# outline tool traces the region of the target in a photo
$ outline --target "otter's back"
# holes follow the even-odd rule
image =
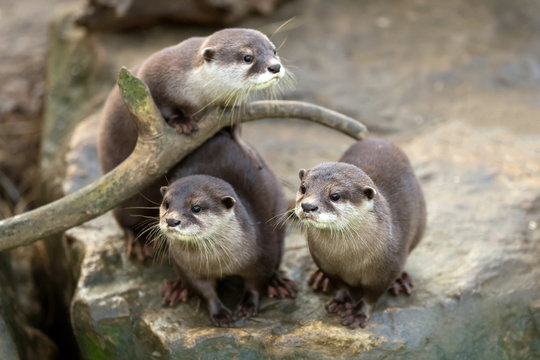
[[[231,137],[228,133],[222,131],[210,139],[180,162],[167,176],[175,179],[196,174],[213,176],[222,179],[231,185],[239,197],[257,228],[259,241],[269,257],[275,257],[278,265],[281,258],[284,234],[284,229],[275,225],[274,219],[285,212],[286,205],[282,188],[280,183],[276,176],[269,168],[262,158],[258,160],[264,165],[261,170],[253,158],[244,151]],[[270,254],[276,250],[278,250],[278,254]],[[280,244],[277,249],[275,243]]]
[[[409,252],[416,246],[423,234],[426,218],[426,210],[424,196],[409,160],[402,150],[390,142],[383,139],[364,139],[354,143],[345,153],[339,161],[354,165],[360,168],[371,178],[387,201],[392,213],[392,220],[394,228],[400,229],[404,242],[408,247]]]

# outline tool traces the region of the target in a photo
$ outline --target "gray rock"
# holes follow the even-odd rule
[[[177,1],[159,0],[150,2],[143,0],[124,0],[120,1],[100,0],[88,0],[84,12],[77,18],[77,23],[93,31],[112,31],[129,28],[145,27],[165,21],[169,21],[181,23],[194,23],[199,24],[228,26],[251,14],[266,15],[272,12],[279,0],[203,0]]]
[[[540,141],[525,141],[504,131],[475,129],[461,122],[451,122],[420,136],[413,141],[403,144],[422,182],[428,203],[429,217],[426,236],[410,257],[406,269],[414,277],[416,289],[412,296],[394,298],[388,295],[381,299],[366,329],[351,330],[340,325],[338,317],[327,314],[323,306],[330,296],[312,292],[305,283],[314,266],[302,235],[293,229],[289,229],[283,268],[301,288],[296,300],[263,300],[260,313],[256,318],[238,321],[235,329],[221,329],[212,327],[204,306],[194,299],[173,309],[160,307],[160,286],[164,280],[173,278],[174,274],[167,263],[142,266],[126,259],[123,235],[109,214],[66,232],[81,260],[76,270],[80,275],[71,311],[73,324],[81,350],[86,358],[105,356],[109,358],[224,358],[228,356],[243,358],[331,358],[337,355],[344,358],[482,358],[499,359],[539,357],[540,280],[540,229]],[[278,136],[266,141],[269,126],[278,134],[287,126],[282,122],[251,123],[245,134],[256,138],[259,150],[270,160],[276,149],[296,146]],[[295,172],[306,161],[296,155],[271,164],[281,177]],[[315,145],[308,161],[335,160],[339,154],[318,154]],[[324,129],[327,143],[343,142],[343,136]],[[308,134],[321,130],[317,125],[303,124]]]
[[[16,262],[13,258],[21,259],[21,261],[27,261],[21,256],[20,252],[8,252],[0,253],[0,359],[4,360],[51,359],[56,359],[58,356],[58,348],[46,335],[36,328],[28,319],[28,309],[24,308],[31,299],[21,299],[19,295],[28,295],[28,292],[21,292],[20,289],[22,284],[14,282],[21,281],[22,275],[14,273],[21,268],[12,266]]]
[[[21,343],[17,341],[22,331],[21,327],[17,325],[14,319],[13,302],[13,290],[7,278],[7,275],[9,264],[8,254],[0,254],[0,283],[0,358],[8,360],[15,359],[21,359]]]

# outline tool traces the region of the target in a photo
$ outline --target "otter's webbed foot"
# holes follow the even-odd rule
[[[210,317],[213,324],[218,327],[222,327],[229,328],[234,327],[234,323],[235,319],[233,313],[227,308],[219,302],[218,304],[214,304],[211,308],[210,313]]]
[[[165,117],[167,124],[176,130],[178,134],[184,134],[189,135],[193,132],[198,130],[197,119],[192,116],[186,116],[182,113],[175,113]]]
[[[321,291],[324,293],[328,293],[331,288],[331,284],[329,279],[320,269],[316,269],[311,275],[309,279],[308,280],[308,285],[315,291]]]
[[[142,237],[136,238],[134,231],[130,228],[124,228],[125,235],[127,239],[127,246],[128,244],[127,252],[128,258],[136,257],[140,263],[144,263],[147,258],[152,258],[154,251],[154,243],[146,241],[146,237]]]
[[[270,298],[280,298],[278,299],[292,298],[294,299],[298,290],[296,286],[293,281],[283,276],[276,271],[272,276],[268,282],[267,287],[267,296]]]
[[[340,315],[342,318],[341,324],[348,327],[352,329],[359,327],[363,328],[366,326],[370,316],[369,306],[367,304],[364,300],[361,300],[355,305],[351,302],[345,304],[345,310],[340,313]]]
[[[179,276],[176,280],[172,281],[165,281],[163,285],[161,290],[161,294],[163,298],[162,305],[165,306],[175,307],[180,301],[187,302],[189,298],[190,294],[190,290],[186,286],[183,280]]]
[[[341,299],[336,296],[330,300],[325,304],[325,309],[326,309],[328,313],[335,313],[343,317],[346,313],[347,309],[351,307],[353,305],[352,300],[353,299]]]
[[[247,290],[244,294],[241,300],[236,309],[235,314],[238,317],[244,317],[248,318],[257,314],[259,305],[259,299],[260,297],[258,292],[253,290]]]
[[[399,278],[395,279],[393,283],[389,289],[389,291],[392,295],[397,296],[401,293],[403,293],[407,295],[411,295],[414,285],[410,276],[407,272],[403,272]]]

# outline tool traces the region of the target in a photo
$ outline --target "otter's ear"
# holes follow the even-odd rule
[[[167,186],[163,186],[160,188],[160,192],[162,196],[164,196],[168,189],[168,187]]]
[[[229,196],[226,196],[221,199],[222,204],[228,209],[230,209],[235,206],[236,202],[236,201],[233,197]]]
[[[205,48],[202,53],[204,59],[209,62],[213,60],[215,56],[215,52],[216,52],[214,48]]]
[[[299,179],[302,180],[303,180],[307,172],[305,169],[300,169],[299,172]]]
[[[365,186],[362,190],[363,194],[369,199],[367,200],[372,200],[375,196],[376,195],[376,191],[374,188],[367,186]]]

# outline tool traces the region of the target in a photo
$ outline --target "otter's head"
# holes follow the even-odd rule
[[[213,99],[219,105],[230,105],[225,103],[228,98],[240,99],[248,95],[251,91],[265,89],[277,83],[285,74],[285,70],[277,54],[275,45],[261,32],[250,29],[233,29],[220,30],[208,37],[202,45],[200,50],[202,59],[201,75],[207,81],[206,86],[214,92],[214,96],[220,99]]]
[[[202,175],[195,175],[182,178],[160,189],[163,197],[160,209],[160,219],[159,226],[161,231],[171,241],[195,242],[199,240],[211,238],[231,227],[231,223],[236,221],[234,210],[236,205],[236,194],[229,184],[220,179]]]
[[[344,163],[324,163],[310,170],[300,170],[299,175],[301,182],[296,199],[295,213],[303,224],[321,229],[334,230],[341,230],[345,228],[352,222],[361,221],[363,217],[373,210],[374,203],[377,192],[372,180],[358,167]]]

